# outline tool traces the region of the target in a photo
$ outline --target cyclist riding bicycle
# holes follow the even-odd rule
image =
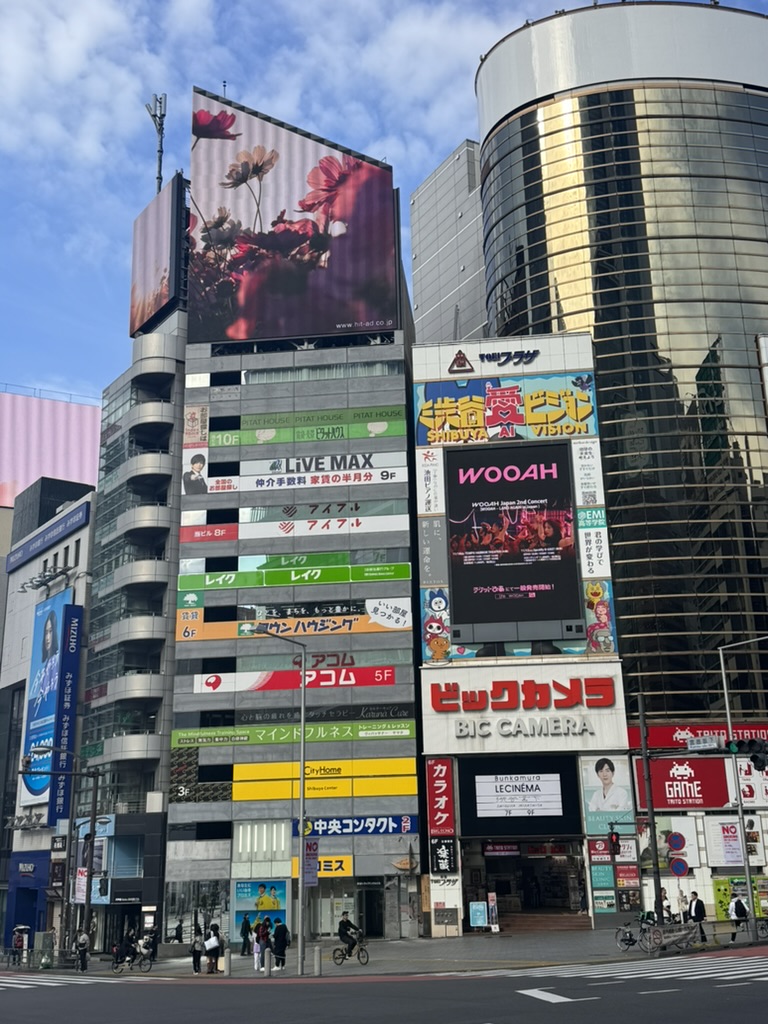
[[[357,940],[354,933],[361,934],[361,929],[349,920],[349,915],[347,911],[344,911],[338,926],[338,935],[341,941],[347,945],[347,956],[351,958],[353,950],[357,944]]]

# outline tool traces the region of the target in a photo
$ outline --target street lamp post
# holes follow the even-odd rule
[[[297,646],[301,651],[300,674],[300,746],[299,769],[299,824],[298,891],[298,929],[297,974],[302,977],[305,972],[305,915],[306,887],[304,874],[303,851],[306,812],[305,805],[306,725],[306,644],[289,637],[271,633],[263,622],[256,629],[259,634]]]
[[[749,918],[750,937],[753,941],[757,941],[757,930],[756,909],[753,905],[754,901],[751,867],[749,861],[743,801],[737,758],[736,753],[732,751],[731,756],[737,794],[737,808],[740,836],[744,861],[745,877],[749,901],[752,908]],[[733,737],[730,693],[727,677],[724,650],[750,645],[761,641],[768,640],[768,636],[764,635],[747,640],[730,643],[718,646],[718,650],[724,699],[728,737],[729,742]]]
[[[83,927],[90,939],[91,894],[93,875],[93,860],[98,802],[99,779],[105,774],[102,770],[85,768],[81,771],[52,772],[27,772],[27,774],[34,774],[65,775],[78,778],[90,778],[92,782],[91,802],[89,822],[89,837],[86,860],[86,889],[84,897]],[[41,745],[30,748],[30,753],[35,754],[61,753],[77,761],[83,760],[71,751],[58,747],[47,745]]]

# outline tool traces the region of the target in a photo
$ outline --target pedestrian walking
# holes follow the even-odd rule
[[[157,960],[157,956],[159,940],[159,931],[156,925],[153,925],[150,929],[145,941],[149,948],[150,961],[153,963]]]
[[[704,903],[698,896],[697,891],[692,891],[688,911],[688,919],[698,923],[700,934],[700,938],[702,942],[707,942],[707,938],[704,929],[703,923],[706,918],[706,909]]]
[[[12,935],[12,965],[16,967],[21,965],[22,954],[24,942],[23,933],[21,929],[15,928]]]
[[[745,928],[749,915],[749,909],[746,901],[739,897],[736,892],[731,892],[731,899],[728,910],[728,916],[731,921],[732,927],[730,945],[735,944],[737,932]]]
[[[214,974],[218,973],[218,959],[220,954],[221,940],[219,926],[216,922],[211,924],[204,943],[207,957],[207,974]]]
[[[190,951],[192,958],[193,974],[198,975],[201,973],[201,961],[202,955],[205,950],[202,928],[198,924],[194,926],[194,932]]]
[[[286,952],[291,940],[290,932],[285,924],[280,917],[276,917],[274,922],[275,926],[272,938],[275,958],[274,971],[284,971],[286,967]]]
[[[241,938],[242,940],[240,956],[246,956],[250,954],[251,950],[251,923],[247,911],[244,915],[240,931]]]

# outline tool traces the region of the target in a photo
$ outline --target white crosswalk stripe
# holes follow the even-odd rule
[[[110,984],[119,984],[121,979],[112,977],[86,976],[74,973],[70,974],[55,974],[47,973],[43,976],[26,972],[22,973],[4,974],[0,971],[0,990],[23,990],[52,988],[68,986]]]
[[[743,956],[734,951],[718,955],[697,954],[674,958],[624,961],[595,964],[567,964],[542,967],[467,972],[474,976],[519,978],[564,978],[575,977],[603,982],[613,980],[620,981],[633,979],[695,981],[711,980],[744,981],[768,981],[768,956]]]

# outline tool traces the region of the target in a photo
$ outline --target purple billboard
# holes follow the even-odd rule
[[[399,326],[395,206],[391,167],[197,89],[193,94],[189,283],[189,342],[258,339],[274,339],[395,330]]]
[[[178,173],[142,212],[134,222],[129,332],[131,337],[141,330],[149,329],[163,317],[178,300],[180,291],[180,279],[184,189],[182,173]]]

